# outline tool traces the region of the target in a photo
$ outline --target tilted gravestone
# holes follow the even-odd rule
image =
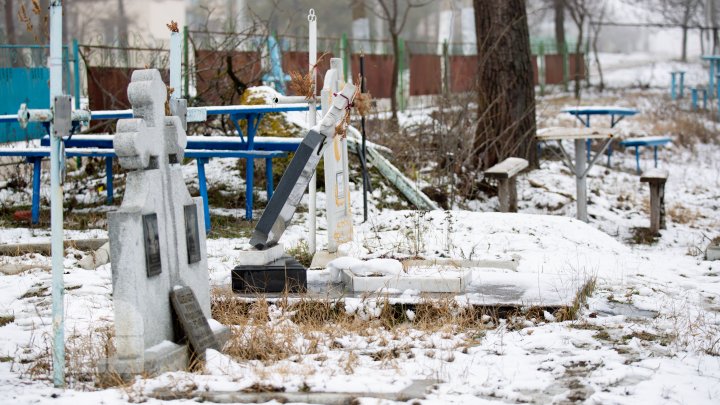
[[[180,118],[176,116],[165,116],[166,87],[157,69],[135,70],[128,88],[128,97],[132,105],[134,118],[119,120],[113,145],[121,166],[128,170],[123,201],[119,209],[108,214],[115,320],[115,334],[116,357],[109,362],[110,370],[120,374],[149,373],[186,368],[189,359],[187,347],[173,343],[178,333],[174,324],[170,295],[176,288],[189,287],[196,298],[205,320],[211,317],[204,220],[201,198],[191,198],[182,176],[181,164],[187,140]],[[225,335],[228,329],[218,328],[214,333]]]

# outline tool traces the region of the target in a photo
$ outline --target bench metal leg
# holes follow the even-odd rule
[[[517,178],[513,177],[508,180],[509,185],[510,197],[510,202],[509,211],[512,212],[516,212],[518,211],[517,202],[517,190],[516,179]]]
[[[587,139],[586,142],[585,147],[586,145],[586,160],[590,161],[589,160],[591,159],[591,155],[592,147],[591,149],[592,141],[589,139]]]
[[[714,87],[715,66],[715,62],[711,60],[710,62],[709,71],[709,87],[710,91],[713,91]]]
[[[498,182],[498,191],[499,207],[499,211],[505,213],[510,211],[510,183],[509,179],[500,179]]]
[[[587,192],[585,168],[586,168],[586,152],[585,148],[586,144],[584,139],[575,139],[575,163],[576,175],[577,197],[577,207],[576,218],[582,221],[588,222],[587,207]]]
[[[697,111],[698,109],[698,91],[696,88],[692,88],[691,91],[692,109],[693,111]]]
[[[657,168],[658,166],[658,146],[654,146],[654,167]]]
[[[105,157],[106,173],[106,187],[107,191],[106,202],[107,205],[111,205],[114,199],[113,186],[113,157]]]
[[[198,175],[198,179],[200,194],[203,200],[203,205],[205,228],[206,232],[209,232],[211,228],[208,198],[206,180],[205,170],[204,165],[208,162],[207,158],[197,158]]]
[[[613,151],[612,144],[610,144],[608,145],[607,154],[607,163],[608,169],[611,165],[611,159]]]
[[[671,72],[671,100],[676,100],[676,74],[675,72]]]
[[[636,167],[636,170],[639,175],[641,173],[640,162],[639,146],[635,146]]]
[[[253,198],[254,176],[254,159],[248,157],[246,167],[246,213],[245,218],[248,220],[252,220],[253,216]]]
[[[41,170],[42,158],[32,158],[31,161],[33,165],[33,191],[32,195],[31,216],[31,220],[32,224],[39,224],[40,198],[40,192]]]
[[[681,100],[684,96],[684,78],[685,72],[679,72],[680,77],[679,78],[679,97]]]
[[[660,229],[666,229],[664,199],[664,183],[650,183],[650,202],[651,206],[650,219],[650,229],[651,233],[656,234],[658,233]]]
[[[266,158],[266,172],[267,192],[267,196],[268,202],[272,196],[273,192],[274,185],[273,182],[273,177],[272,158]]]

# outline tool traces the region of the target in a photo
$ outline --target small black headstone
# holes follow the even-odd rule
[[[199,304],[191,288],[187,287],[176,287],[170,294],[174,314],[189,343],[192,353],[199,359],[204,360],[205,351],[209,348],[220,350],[219,345]]]
[[[153,214],[147,214],[142,216],[143,224],[144,244],[145,248],[146,270],[148,277],[154,276],[160,274],[162,269],[161,262],[160,248],[157,216],[154,212]]]
[[[199,262],[201,258],[198,222],[197,211],[197,206],[194,204],[184,206],[185,227],[186,233],[186,239],[188,262],[190,264]]]

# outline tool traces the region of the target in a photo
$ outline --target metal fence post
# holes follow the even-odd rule
[[[398,85],[400,110],[405,112],[406,104],[405,93],[404,72],[406,67],[405,64],[405,44],[404,40],[399,38],[398,41],[398,48],[399,52],[398,59]]]
[[[79,46],[78,41],[75,37],[72,42],[73,46],[74,78],[74,85],[75,107],[76,109],[80,109],[80,73],[79,66],[80,68],[79,57]]]
[[[183,98],[188,99],[189,93],[189,52],[188,45],[189,41],[188,34],[188,27],[186,24],[183,29],[183,63],[184,67],[183,74],[183,85],[182,92]]]
[[[52,315],[53,337],[53,383],[55,387],[64,387],[65,382],[64,314],[64,282],[63,211],[63,191],[60,177],[64,160],[61,137],[54,135],[55,124],[51,121],[50,139],[51,145],[51,245],[52,267]],[[50,102],[53,106],[55,96],[62,96],[62,0],[53,0],[50,7]]]
[[[544,55],[545,53],[544,44],[544,40],[539,43],[538,56],[537,54],[536,58],[538,69],[538,79],[540,87],[540,95],[543,96],[545,95],[545,59]]]
[[[568,47],[567,42],[563,42],[561,51],[562,53],[562,57],[563,79],[564,90],[566,93],[569,89],[569,72],[568,51]]]

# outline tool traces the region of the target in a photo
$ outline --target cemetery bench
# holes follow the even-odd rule
[[[576,176],[576,184],[577,196],[576,201],[577,205],[576,218],[582,221],[588,222],[587,208],[587,192],[586,179],[589,171],[612,141],[613,136],[609,129],[605,128],[572,128],[555,127],[551,128],[543,128],[537,132],[536,139],[540,142],[556,141],[562,154],[561,158],[563,162]],[[590,152],[589,147],[586,152],[587,141],[592,141],[594,138],[601,141],[600,149],[592,159],[588,162],[587,156]],[[575,157],[574,162],[563,146],[563,140],[570,140],[574,141],[575,151]]]
[[[528,167],[528,161],[522,158],[510,157],[495,165],[485,171],[484,175],[489,178],[498,179],[498,186],[499,208],[500,212],[517,212],[517,196],[516,175],[523,170]]]
[[[630,138],[621,141],[620,145],[624,147],[635,147],[636,166],[636,170],[639,175],[641,173],[640,162],[640,154],[639,147],[653,147],[654,151],[654,167],[657,168],[658,164],[658,147],[668,144],[672,141],[671,137],[665,136],[648,136],[650,137]],[[608,162],[610,158],[608,155]]]
[[[692,106],[693,111],[698,111],[698,97],[699,93],[702,93],[703,106],[702,108],[703,110],[707,109],[707,105],[708,93],[704,86],[699,86],[691,88],[691,92]]]
[[[626,117],[635,115],[639,112],[635,109],[622,107],[608,106],[578,106],[563,109],[562,112],[570,114],[576,117],[585,127],[589,128],[591,122],[590,120],[592,116],[610,116],[610,128],[612,128]],[[590,160],[591,147],[591,142],[589,138],[586,142],[587,160]],[[610,166],[610,157],[612,153],[612,144],[609,144],[607,148],[608,158],[608,166]]]
[[[720,72],[720,55],[705,55],[701,57],[704,60],[709,62],[709,74],[708,87],[709,97],[714,98],[717,96],[717,89],[718,85],[716,81],[717,77],[717,73]]]
[[[210,229],[209,211],[205,171],[204,165],[212,158],[236,158],[248,160],[246,176],[248,180],[246,190],[246,218],[252,219],[254,164],[254,159],[265,159],[266,168],[268,199],[272,196],[273,191],[272,170],[272,159],[278,157],[284,157],[290,149],[300,141],[293,138],[278,138],[288,140],[281,143],[275,139],[264,140],[258,139],[259,146],[268,145],[277,145],[286,150],[243,150],[232,143],[239,138],[231,138],[226,142],[203,142],[201,138],[206,137],[188,137],[188,147],[185,153],[186,158],[196,159],[198,164],[198,182],[200,193],[203,198],[206,231]],[[65,142],[67,147],[65,153],[67,157],[98,157],[105,158],[106,172],[107,202],[111,204],[113,197],[113,180],[112,159],[116,157],[112,145],[112,135],[95,135],[74,137]],[[50,147],[42,146],[31,148],[0,148],[0,156],[25,157],[28,163],[33,164],[33,188],[31,215],[33,224],[39,223],[41,164],[42,159],[50,156]],[[75,147],[79,145],[93,145],[96,147]],[[191,145],[198,149],[190,149]],[[228,138],[226,137],[211,137],[215,138]]]
[[[677,86],[676,85],[676,75],[679,76],[679,98],[682,99],[684,95],[684,81],[685,71],[671,71],[671,98],[674,102],[678,97],[678,93],[676,90]]]
[[[653,234],[657,234],[660,229],[666,229],[665,217],[664,196],[665,183],[666,183],[668,176],[668,171],[666,170],[654,168],[648,170],[641,176],[640,181],[645,183],[649,183],[650,187],[650,230]]]

